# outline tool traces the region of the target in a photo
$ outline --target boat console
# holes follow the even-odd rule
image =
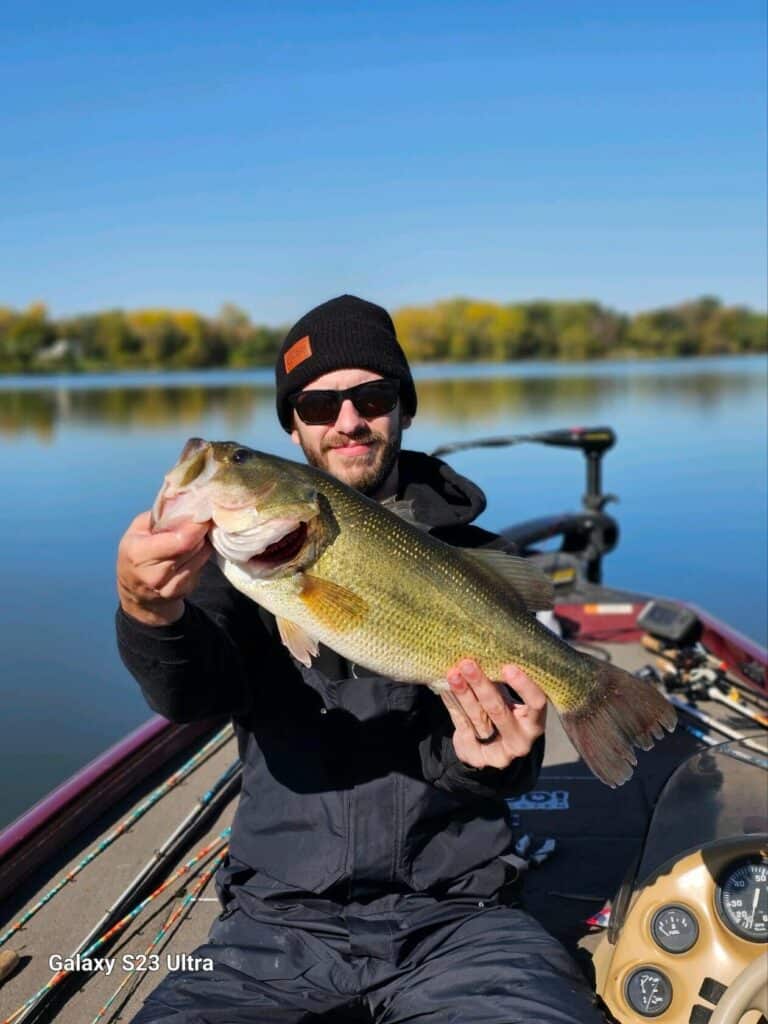
[[[752,981],[736,1005],[740,1012],[728,1024],[736,1024],[748,1008],[755,1007],[754,1022],[768,1010],[768,739],[763,731],[740,741],[727,742],[691,756],[671,775],[656,805],[639,861],[625,880],[612,907],[610,925],[593,954],[597,991],[614,1017],[624,1024],[640,1024],[653,1019],[668,1024],[708,1024],[718,1006],[722,1015],[734,1001],[733,987],[740,977],[751,971]]]

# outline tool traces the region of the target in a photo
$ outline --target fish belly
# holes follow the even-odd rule
[[[379,572],[357,573],[357,582],[352,583],[352,559],[321,560],[311,569],[312,575],[349,589],[366,604],[365,612],[353,621],[342,613],[320,616],[301,598],[302,574],[277,580],[252,580],[230,563],[223,567],[229,581],[273,614],[299,625],[310,636],[361,667],[402,682],[426,684],[436,688],[444,687],[448,670],[462,658],[473,658],[490,678],[501,682],[503,664],[516,664],[531,676],[560,710],[575,708],[586,698],[591,679],[590,666],[581,664],[583,658],[538,622],[533,615],[505,605],[488,592],[483,580],[473,580],[463,566],[436,575],[423,566],[419,572],[405,569],[401,560],[396,573],[379,566]]]

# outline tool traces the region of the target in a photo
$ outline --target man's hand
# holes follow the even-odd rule
[[[117,563],[117,585],[121,606],[126,613],[146,624],[156,626],[168,625],[180,618],[184,611],[184,597],[188,596],[196,587],[200,573],[212,550],[206,538],[209,524],[183,523],[170,530],[150,533],[150,512],[145,512],[136,517],[120,541]]]
[[[512,664],[503,666],[502,673],[505,681],[524,700],[522,704],[514,703],[505,686],[489,680],[474,661],[464,658],[447,673],[451,693],[441,695],[455,726],[453,741],[457,756],[462,762],[476,768],[493,767],[502,769],[507,767],[512,761],[529,753],[536,739],[544,733],[547,701],[544,693],[522,670]],[[491,742],[483,744],[477,738],[496,734]]]

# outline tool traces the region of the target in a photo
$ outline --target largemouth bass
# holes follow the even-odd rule
[[[518,664],[542,689],[562,719],[567,734],[593,773],[611,787],[627,781],[636,763],[633,746],[648,749],[677,723],[673,707],[655,688],[615,666],[575,650],[538,622],[531,611],[553,606],[552,583],[526,560],[495,551],[470,551],[445,544],[393,512],[322,471],[233,443],[191,439],[167,476],[153,506],[152,528],[161,531],[182,520],[212,523],[210,537],[220,567],[231,584],[276,616],[281,638],[293,655],[308,667],[321,642],[350,661],[398,681],[427,684],[437,691],[447,690],[446,671],[462,658],[474,658],[489,678],[501,682],[504,663]]]

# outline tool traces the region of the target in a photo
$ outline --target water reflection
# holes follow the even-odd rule
[[[561,416],[591,408],[611,406],[618,402],[645,402],[648,398],[704,410],[727,398],[734,399],[763,389],[764,365],[745,359],[742,372],[699,372],[688,361],[659,372],[623,372],[612,375],[601,372],[578,375],[514,375],[476,376],[420,379],[418,385],[420,414],[436,423],[471,424],[476,428],[510,415],[520,418],[531,412]],[[149,432],[186,424],[191,425],[215,413],[234,431],[248,425],[255,416],[273,409],[274,396],[271,384],[245,379],[239,382],[210,384],[204,380],[182,385],[172,382],[124,386],[105,381],[96,386],[49,386],[0,389],[0,435],[9,438],[30,433],[49,443],[61,424],[127,428]]]
[[[139,388],[114,387],[84,390],[57,389],[36,391],[28,390],[0,392],[0,434],[9,437],[31,432],[44,441],[52,440],[58,426],[63,424],[110,427],[128,427],[149,431],[164,429],[171,425],[196,424],[204,415],[218,413],[234,428],[250,422],[256,409],[275,403],[271,388],[245,385],[208,387],[196,385],[178,388],[150,386]]]

